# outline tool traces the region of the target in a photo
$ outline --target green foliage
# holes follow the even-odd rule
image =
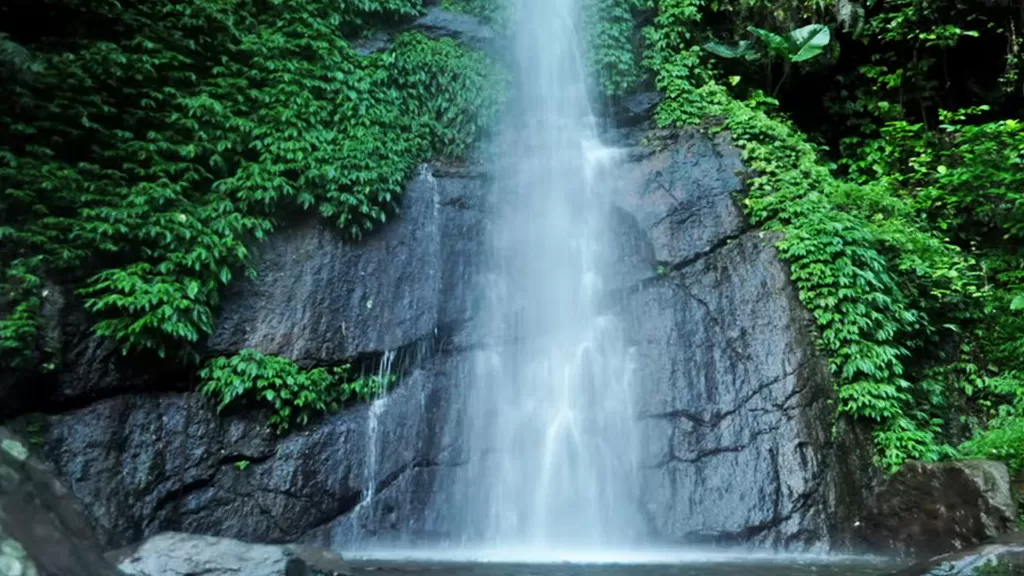
[[[286,358],[262,354],[254,350],[246,349],[233,356],[215,358],[207,361],[200,371],[203,383],[199,391],[218,400],[218,411],[239,401],[250,401],[273,409],[269,424],[281,433],[293,424],[304,425],[317,414],[336,410],[346,402],[354,400],[369,400],[384,392],[393,379],[390,374],[385,378],[374,376],[353,378],[350,365],[305,370]]]
[[[1005,417],[993,420],[990,424],[991,429],[982,433],[962,444],[959,448],[961,455],[966,458],[979,458],[1003,460],[1010,468],[1011,474],[1016,474],[1024,470],[1024,417],[1019,415]]]
[[[508,33],[513,21],[513,11],[514,3],[503,0],[442,0],[441,8],[452,11],[468,14],[480,19],[484,23],[490,26],[492,30],[499,34]]]
[[[641,61],[642,33],[638,24],[640,14],[652,8],[653,0],[585,0],[583,6],[587,33],[588,61],[592,76],[598,80],[605,96],[612,99],[621,97],[633,91],[644,77]]]
[[[802,299],[816,318],[822,348],[826,351],[839,384],[840,412],[876,422],[880,463],[893,468],[906,458],[935,459],[949,452],[936,443],[937,425],[932,415],[915,407],[922,392],[906,379],[906,359],[926,320],[900,286],[913,280],[894,275],[898,268],[885,254],[925,235],[910,222],[901,223],[900,230],[881,231],[860,215],[839,209],[837,200],[861,204],[853,196],[885,196],[876,190],[860,191],[834,178],[819,156],[819,150],[807,142],[791,124],[768,116],[761,108],[772,101],[756,100],[741,102],[730,97],[723,88],[712,81],[697,89],[678,80],[698,74],[692,69],[700,65],[684,50],[674,59],[664,58],[659,75],[659,87],[666,92],[666,101],[659,110],[658,119],[662,125],[686,125],[717,118],[716,129],[728,129],[743,152],[746,165],[757,175],[748,182],[749,194],[745,202],[750,218],[767,229],[785,231],[785,236],[777,245],[781,256],[789,262]]]
[[[1015,463],[1024,377],[1024,313],[1024,268],[1021,232],[1024,215],[1021,123],[1015,119],[994,119],[988,105],[940,110],[942,103],[951,101],[935,81],[936,63],[965,38],[977,38],[982,27],[1002,33],[998,20],[1009,14],[994,10],[982,16],[965,4],[946,2],[813,2],[765,3],[758,0],[662,0],[649,38],[648,60],[666,97],[658,112],[659,123],[730,131],[750,170],[746,211],[756,224],[784,233],[776,247],[789,264],[802,299],[816,319],[820,340],[837,381],[840,413],[874,423],[878,462],[891,470],[908,458],[928,460],[986,453]],[[772,111],[778,103],[741,83],[735,90],[750,96],[739,101],[715,80],[725,73],[693,51],[697,45],[728,60],[756,59],[753,42],[723,46],[706,40],[746,29],[766,44],[769,53],[788,62],[808,60],[830,48],[832,60],[840,53],[821,24],[799,27],[801,20],[823,21],[832,9],[844,42],[852,38],[866,46],[871,62],[856,66],[859,76],[838,78],[845,91],[832,93],[828,109],[843,123],[842,154],[837,165],[826,158],[827,149],[811,144],[793,124]],[[1006,65],[1011,66],[1018,43],[1012,39]],[[800,30],[791,38],[769,30]],[[955,450],[965,433],[973,438]]]
[[[501,85],[487,59],[448,40],[432,41],[418,34],[403,34],[389,50],[365,57],[355,52],[339,33],[416,14],[419,0],[365,0],[341,4],[322,0],[288,4],[273,0],[193,0],[170,4],[151,0],[124,6],[110,0],[89,5],[90,26],[69,31],[65,41],[28,44],[39,70],[29,82],[0,88],[0,239],[0,291],[11,312],[0,320],[0,351],[7,366],[24,358],[39,330],[41,278],[59,276],[78,284],[97,333],[114,339],[126,350],[149,350],[195,360],[194,345],[210,332],[220,289],[248,266],[250,242],[264,238],[283,219],[298,211],[313,210],[334,221],[349,237],[358,238],[397,210],[403,185],[417,163],[432,157],[461,155],[484,132],[498,105]],[[115,41],[98,35],[101,29],[113,29]],[[68,10],[72,0],[50,0]]]
[[[776,34],[770,31],[752,26],[748,26],[748,31],[761,40],[771,54],[785,59],[790,62],[799,62],[813,58],[821,54],[832,38],[828,27],[820,24],[812,24],[793,30],[784,36]],[[757,54],[753,44],[748,41],[741,41],[738,45],[732,46],[714,42],[703,44],[705,49],[719,56],[727,58],[743,58],[753,59]]]
[[[468,14],[486,19],[494,15],[499,8],[500,1],[496,0],[443,0],[441,4],[442,9]]]

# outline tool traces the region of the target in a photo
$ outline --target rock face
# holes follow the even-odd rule
[[[1006,465],[999,462],[976,460],[970,461],[935,463],[908,462],[881,487],[863,519],[859,536],[871,549],[890,550],[912,557],[926,557],[972,547],[1017,529],[1018,509]]]
[[[463,392],[474,377],[470,355],[485,344],[474,326],[486,276],[487,185],[477,177],[439,175],[425,168],[407,189],[401,216],[359,245],[347,245],[314,220],[275,235],[261,250],[258,280],[240,283],[227,295],[210,353],[226,354],[248,347],[310,364],[329,365],[351,360],[370,367],[378,361],[403,375],[394,392],[371,405],[354,406],[279,439],[264,430],[265,414],[214,414],[208,403],[165,376],[157,386],[124,386],[124,381],[142,382],[105,356],[89,356],[89,367],[67,369],[89,377],[106,392],[91,396],[86,384],[38,429],[60,472],[97,520],[107,545],[119,546],[171,529],[259,541],[301,540],[338,545],[407,539],[421,542],[451,538],[453,495],[444,490],[466,467],[460,432]],[[843,486],[863,444],[835,458],[830,436],[829,381],[825,363],[816,355],[809,321],[768,237],[747,226],[732,197],[740,190],[738,153],[723,140],[713,142],[701,135],[629,134],[622,141],[630,151],[612,214],[617,277],[607,305],[626,317],[638,360],[642,419],[651,439],[646,453],[643,503],[652,539],[665,542],[747,542],[819,549],[841,541],[852,492]],[[639,144],[641,137],[656,141],[656,150]]]
[[[245,543],[232,539],[176,533],[163,533],[149,539],[119,560],[118,567],[128,576],[234,576],[238,574],[249,576],[311,576],[311,571],[306,563],[286,547]]]
[[[634,281],[621,309],[631,321],[639,371],[641,414],[648,428],[644,503],[654,534],[673,541],[755,542],[763,544],[813,546],[831,533],[830,516],[839,515],[834,474],[839,468],[829,449],[831,415],[827,367],[815,351],[810,320],[772,246],[774,239],[748,227],[732,196],[741,190],[735,172],[742,169],[735,150],[726,143],[689,135],[660,153],[638,156],[626,175],[622,204],[648,239],[651,249],[641,248],[637,254],[651,253],[647,276]]]
[[[80,504],[55,477],[52,471],[28,451],[27,444],[0,426],[0,574],[8,575],[73,576],[116,576],[120,573],[102,556],[102,548]]]
[[[469,377],[455,340],[470,316],[476,291],[472,283],[475,250],[483,233],[483,187],[476,178],[436,178],[426,168],[409,186],[401,217],[359,246],[343,244],[326,228],[313,221],[276,237],[264,247],[258,282],[242,283],[227,297],[218,330],[210,341],[211,353],[228,353],[248,347],[307,363],[334,364],[359,355],[373,359],[394,352],[394,370],[405,369],[406,377],[394,393],[371,406],[356,406],[278,440],[265,428],[266,414],[216,414],[206,400],[194,394],[171,391],[113,395],[68,412],[45,418],[37,429],[61,473],[88,506],[108,546],[123,546],[164,530],[195,532],[268,542],[291,541],[333,523],[347,526],[352,534],[396,525],[397,496],[414,484],[420,492],[414,512],[401,511],[403,524],[431,513],[423,503],[448,466],[453,438],[446,434],[447,409],[459,398],[452,392]],[[95,386],[105,389],[108,382],[133,382],[134,374],[115,361],[116,351],[84,345],[96,374]],[[364,505],[374,493],[373,506]]]

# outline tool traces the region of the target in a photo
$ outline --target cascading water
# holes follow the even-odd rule
[[[488,292],[490,331],[496,348],[479,353],[476,381],[470,393],[467,439],[472,458],[466,486],[459,488],[466,544],[490,548],[581,549],[629,546],[639,535],[638,433],[632,403],[630,355],[617,318],[600,310],[608,255],[606,234],[614,153],[600,144],[590,109],[579,30],[579,0],[521,0],[514,3],[517,71],[513,98],[499,142],[495,194],[501,205],[493,239],[494,258],[499,267]]]

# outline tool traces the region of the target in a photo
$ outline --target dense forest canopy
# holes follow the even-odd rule
[[[891,469],[909,458],[997,457],[1024,469],[1024,60],[1024,0],[585,0],[584,19],[599,108],[611,111],[632,94],[655,89],[664,95],[655,123],[730,132],[749,166],[745,207],[753,222],[784,233],[778,246],[813,317],[837,382],[839,414],[873,426],[879,463]],[[502,74],[488,57],[451,42],[403,32],[383,52],[361,54],[352,42],[372,31],[408,22],[424,9],[418,0],[215,0],[139,1],[21,0],[0,6],[0,256],[3,318],[0,322],[0,356],[8,369],[57,369],[58,358],[39,334],[49,282],[74,285],[99,334],[114,339],[131,353],[158,353],[194,363],[212,326],[219,290],[247,267],[251,244],[297,213],[316,210],[354,239],[395,213],[403,184],[419,161],[464,154],[486,131],[501,102]],[[249,353],[203,363],[204,390],[227,402],[254,391],[274,406],[279,426],[382,386],[351,378],[346,367],[299,368],[286,360]],[[471,12],[501,30],[510,25],[501,0],[445,0],[444,7]]]

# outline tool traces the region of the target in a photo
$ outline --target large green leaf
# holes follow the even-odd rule
[[[788,57],[791,62],[800,62],[816,57],[821,53],[831,40],[830,30],[827,26],[820,24],[813,24],[791,31],[788,36],[790,45]]]
[[[1014,299],[1011,304],[1011,310],[1015,311],[1024,310],[1024,294],[1020,294]]]
[[[791,52],[789,41],[784,37],[769,31],[752,26],[748,26],[747,30],[762,40],[768,46],[769,50],[781,56],[788,57]]]
[[[746,57],[753,54],[754,50],[750,41],[742,40],[735,45],[731,45],[715,42],[710,42],[703,45],[702,48],[721,57],[733,59],[736,58]]]

